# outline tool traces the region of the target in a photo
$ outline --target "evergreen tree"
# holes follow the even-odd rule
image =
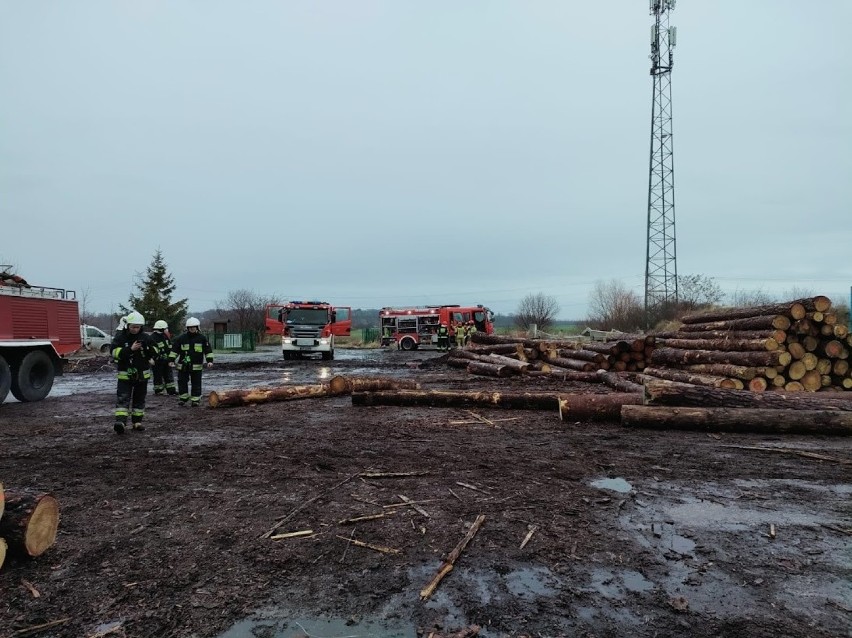
[[[187,314],[188,300],[184,299],[173,302],[171,298],[176,288],[173,276],[169,274],[161,252],[157,249],[142,281],[137,283],[138,295],[130,294],[128,307],[121,306],[122,313],[126,314],[132,309],[138,311],[145,317],[147,328],[150,329],[157,320],[163,319],[168,323],[170,332],[174,335],[183,332],[184,321]]]

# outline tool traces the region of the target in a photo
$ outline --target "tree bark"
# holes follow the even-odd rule
[[[475,332],[471,337],[472,343],[490,345],[522,343],[526,347],[537,347],[537,343],[533,340],[528,339],[521,337],[516,337],[505,335],[499,335],[493,334],[489,335],[481,332]]]
[[[777,410],[817,410],[830,409],[844,411],[852,411],[852,401],[836,398],[834,393],[802,394],[795,393],[791,394],[777,391],[760,393],[745,391],[706,387],[655,379],[647,379],[645,385],[645,404],[675,406],[763,408]]]
[[[497,354],[491,354],[488,358],[490,359],[492,364],[502,365],[507,367],[520,373],[524,372],[528,369],[530,365],[528,362],[524,362]]]
[[[562,368],[583,372],[588,372],[595,371],[597,366],[593,363],[588,361],[577,360],[559,357],[546,357],[547,362]]]
[[[792,359],[791,355],[785,351],[743,352],[725,352],[710,350],[689,350],[670,348],[659,348],[652,353],[651,361],[656,364],[682,365],[722,363],[754,367],[761,366],[771,366],[788,365]]]
[[[488,363],[476,361],[469,361],[466,367],[467,371],[472,374],[484,376],[503,377],[512,376],[513,370],[506,365],[495,363]]]
[[[681,371],[665,368],[647,368],[642,372],[649,376],[676,382],[731,389],[743,389],[744,385],[740,379],[723,376],[695,373],[688,371]]]
[[[57,500],[50,494],[28,490],[12,491],[6,490],[5,495],[5,508],[3,517],[0,521],[0,534],[8,543],[10,551],[31,557],[38,557],[54,544],[57,534],[59,519],[59,508]]]
[[[618,392],[629,393],[638,392],[640,393],[644,391],[643,386],[621,378],[618,374],[602,370],[598,370],[596,374],[599,379],[605,384]]]
[[[446,391],[420,391],[403,390],[352,394],[352,403],[356,406],[375,406],[379,405],[445,407],[485,407],[511,409],[527,409],[560,410],[563,417],[575,420],[618,420],[620,413],[620,407],[626,404],[641,405],[642,397],[640,393],[585,394],[521,393]]]
[[[506,344],[484,345],[471,345],[466,348],[466,351],[476,354],[484,355],[493,354],[508,354],[516,352],[517,346],[523,344],[511,343]]]
[[[801,299],[783,303],[739,308],[722,308],[693,313],[682,317],[681,321],[685,324],[693,324],[753,317],[759,316],[787,314],[794,319],[800,319],[804,317],[806,312],[811,312],[815,311],[824,312],[831,307],[831,302],[827,297],[819,296],[817,297]]]
[[[779,343],[771,337],[762,339],[679,339],[661,339],[658,343],[659,347],[701,350],[736,351],[774,351],[779,349]]]
[[[759,374],[762,367],[758,368],[729,364],[719,364],[695,364],[684,366],[682,369],[688,372],[692,372],[717,376],[737,378],[744,381],[749,381]],[[775,370],[774,366],[770,369]]]
[[[4,539],[0,538],[0,568],[1,570],[4,562],[5,562],[5,558],[7,553],[8,545]]]
[[[687,332],[729,330],[770,330],[774,329],[786,331],[790,328],[791,322],[787,315],[780,314],[772,315],[768,315],[726,320],[703,323],[685,324],[679,329],[683,332]]]
[[[716,330],[689,332],[679,331],[669,331],[653,333],[659,339],[727,339],[736,340],[740,339],[747,340],[772,338],[779,344],[785,343],[787,336],[784,330],[769,329],[761,330]]]
[[[251,405],[255,404],[350,394],[357,391],[368,391],[402,389],[415,389],[420,386],[413,381],[376,378],[351,378],[336,376],[326,383],[313,385],[297,386],[284,386],[276,388],[259,388],[218,391],[212,391],[209,396],[209,405],[214,408]]]
[[[556,357],[567,358],[571,359],[591,362],[599,366],[600,365],[607,362],[607,355],[589,350],[581,349],[577,350],[571,349],[556,349]]]
[[[656,429],[692,430],[726,432],[750,432],[766,434],[811,434],[845,436],[852,435],[852,412],[843,412],[831,410],[817,410],[791,411],[766,409],[681,407],[656,407],[624,405],[621,412],[621,421],[623,426]]]

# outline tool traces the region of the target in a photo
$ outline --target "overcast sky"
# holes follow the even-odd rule
[[[31,283],[86,291],[89,312],[118,310],[159,247],[192,311],[207,310],[238,288],[289,299],[320,298],[352,307],[479,302],[506,314],[530,291],[556,297],[563,318],[583,318],[594,281],[616,279],[644,294],[651,94],[649,1],[485,0],[416,2],[412,0],[0,0],[0,263],[12,263]],[[850,0],[680,0],[671,18],[679,33],[672,76],[678,273],[713,276],[727,292],[758,289],[778,295],[797,287],[848,302],[852,273],[852,6]]]

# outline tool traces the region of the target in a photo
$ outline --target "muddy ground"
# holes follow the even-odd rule
[[[114,372],[94,361],[59,379],[49,399],[28,405],[9,400],[0,408],[0,480],[8,487],[41,488],[58,496],[62,515],[57,544],[37,560],[10,560],[0,571],[0,636],[316,637],[448,635],[475,624],[483,636],[846,636],[852,626],[850,441],[841,438],[629,431],[614,423],[561,423],[556,414],[535,411],[465,410],[352,406],[348,396],[226,409],[180,408],[173,398],[149,397],[145,432],[117,436],[112,430]],[[564,384],[538,378],[502,380],[473,377],[435,362],[437,352],[338,351],[338,360],[283,362],[275,350],[248,355],[225,355],[205,377],[205,390],[311,382],[339,373],[417,379],[427,388],[606,391],[604,387]],[[431,598],[421,602],[419,593],[480,513],[485,522]],[[308,537],[272,540],[260,537],[289,514],[278,533],[313,530]],[[833,460],[747,448],[792,448],[817,452]],[[395,514],[347,526],[342,519],[382,512]],[[403,478],[366,478],[367,471],[420,473]],[[348,544],[346,538],[393,548],[390,554]],[[403,496],[421,502],[421,509],[390,507]],[[535,530],[525,547],[519,547],[533,525]]]

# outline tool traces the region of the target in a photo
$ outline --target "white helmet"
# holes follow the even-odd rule
[[[168,329],[168,325],[166,321],[162,320],[159,320],[154,323],[153,329],[158,330],[166,330]]]
[[[138,312],[132,311],[125,317],[127,325],[136,325],[143,326],[145,322],[144,316]]]
[[[186,320],[186,328],[195,327],[200,327],[200,322],[197,318],[193,317],[191,317]]]

